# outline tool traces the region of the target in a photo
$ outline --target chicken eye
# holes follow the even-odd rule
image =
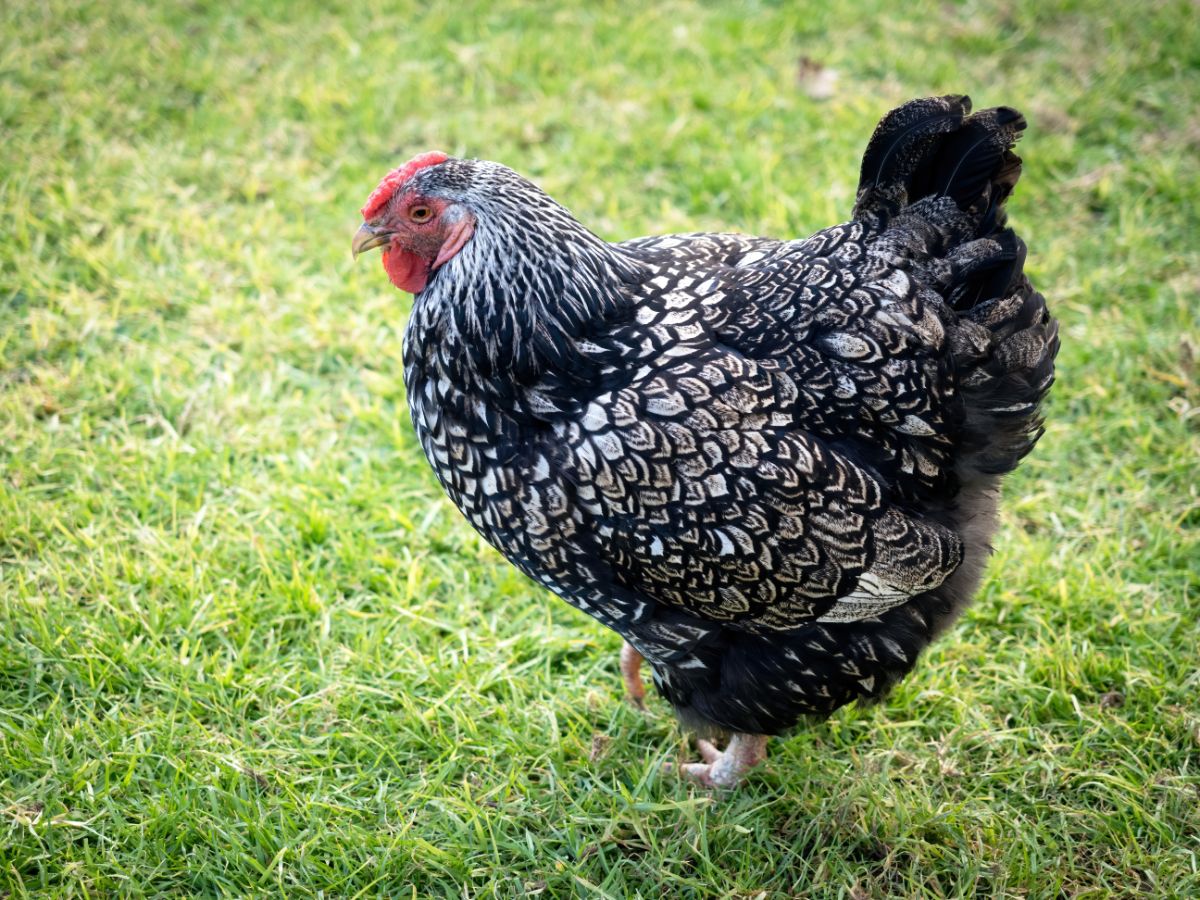
[[[431,208],[427,206],[415,206],[409,211],[409,215],[412,221],[419,223],[427,221],[431,218],[432,214]]]

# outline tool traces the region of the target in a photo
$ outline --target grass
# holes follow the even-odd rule
[[[0,8],[0,616],[0,896],[787,897],[1107,897],[1200,895],[1200,494],[1200,330],[1200,27],[1192,2],[782,3],[531,6],[511,0],[394,6],[334,3],[36,3],[17,0]],[[428,147],[503,160],[533,177],[609,238],[691,228],[801,235],[846,217],[864,140],[883,111],[909,97],[951,90],[1023,108],[1032,122],[1012,218],[1031,246],[1029,268],[1062,320],[1063,350],[1044,443],[1007,486],[1003,532],[980,600],[885,704],[798,730],[742,792],[721,801],[659,773],[684,742],[660,701],[642,716],[623,703],[615,667],[618,639],[516,575],[443,500],[410,432],[399,370],[407,297],[389,288],[376,262],[351,266],[348,247],[361,200],[395,161]],[[797,79],[801,57],[838,72],[831,98],[815,99]]]

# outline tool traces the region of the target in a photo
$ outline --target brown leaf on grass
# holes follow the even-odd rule
[[[808,56],[801,56],[798,61],[796,75],[797,85],[813,100],[828,100],[835,94],[839,75],[838,70],[827,67]]]
[[[27,828],[37,824],[40,820],[44,811],[44,805],[38,801],[27,805],[15,804],[3,810],[4,814],[11,819],[14,824]]]
[[[1180,360],[1180,367],[1186,374],[1191,375],[1195,370],[1195,364],[1197,356],[1197,350],[1196,346],[1188,336],[1183,336],[1180,340],[1179,354]]]
[[[589,754],[589,760],[594,763],[603,757],[607,753],[611,740],[608,736],[600,733],[593,733],[591,747]]]
[[[1089,190],[1096,187],[1112,176],[1121,171],[1121,164],[1113,162],[1102,164],[1060,184],[1060,189],[1066,191]]]
[[[239,769],[243,775],[253,780],[258,787],[263,790],[268,791],[272,789],[272,784],[263,774],[247,766],[242,765]]]
[[[48,395],[44,395],[36,404],[33,411],[34,417],[40,420],[49,418],[60,412],[60,407],[56,401]]]

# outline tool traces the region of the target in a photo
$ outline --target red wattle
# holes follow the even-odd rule
[[[382,254],[383,266],[391,282],[402,290],[415,294],[424,289],[429,277],[429,263],[417,254],[404,251],[395,246],[386,246]]]

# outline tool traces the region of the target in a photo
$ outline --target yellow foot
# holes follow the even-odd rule
[[[767,736],[735,733],[723,752],[709,741],[701,739],[697,743],[700,754],[704,762],[683,764],[679,769],[686,778],[710,788],[734,788],[741,782],[747,771],[765,761]]]
[[[640,668],[644,658],[629,643],[625,643],[621,649],[619,665],[629,701],[639,709],[645,710],[645,688],[640,675]]]

